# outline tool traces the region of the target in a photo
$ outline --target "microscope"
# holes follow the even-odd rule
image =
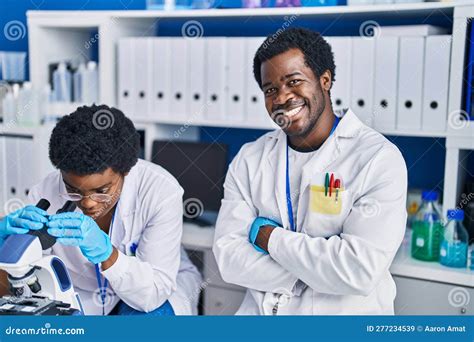
[[[69,274],[63,262],[57,257],[53,255],[43,255],[43,251],[52,247],[57,239],[47,233],[47,229],[45,225],[42,229],[25,234],[9,235],[0,248],[0,268],[7,272],[11,295],[0,298],[0,315],[82,315],[83,311],[79,296],[74,290]],[[74,211],[77,206],[71,201],[67,201],[63,207],[56,212],[58,213]],[[45,199],[41,199],[36,206],[44,210],[48,210],[50,203]]]

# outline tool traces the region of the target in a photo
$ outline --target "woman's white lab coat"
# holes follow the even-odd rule
[[[303,168],[300,189],[291,189],[299,192],[297,232],[289,230],[285,185],[285,169],[286,135],[281,131],[270,132],[256,141],[245,145],[231,164],[225,182],[225,194],[218,218],[213,250],[224,281],[249,288],[238,313],[245,314],[331,315],[336,314],[392,314],[396,287],[388,269],[404,236],[406,220],[407,171],[403,157],[397,148],[380,134],[366,126],[349,110],[345,114],[333,134]],[[322,186],[325,172],[333,172],[341,178],[345,190],[340,192],[341,210],[339,214],[329,214],[310,209],[310,184]],[[274,229],[269,241],[269,256],[257,252],[248,241],[249,227],[257,215],[281,222],[284,228]]]
[[[118,260],[108,269],[100,273],[108,279],[110,289],[107,293],[105,309],[106,314],[121,300],[136,310],[147,312],[154,310],[168,299],[176,314],[195,314],[199,292],[201,277],[195,266],[190,261],[181,246],[182,226],[182,197],[183,191],[176,180],[162,167],[140,159],[126,177],[116,211],[110,235],[113,246],[119,250]],[[94,267],[82,254],[78,247],[66,246],[56,243],[50,252],[60,257],[69,270],[75,290],[79,293],[85,313],[89,315],[102,315],[102,303],[98,294],[98,284]],[[46,198],[52,204],[47,213],[53,214],[66,202],[58,194],[66,191],[59,171],[53,171],[42,182],[31,189],[29,196],[32,203],[36,204],[39,199]],[[133,244],[137,244],[136,255],[133,255]]]

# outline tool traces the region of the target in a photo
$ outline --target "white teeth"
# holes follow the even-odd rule
[[[297,114],[301,111],[304,106],[304,105],[297,107],[285,113],[285,115],[286,115],[290,117],[291,117]]]

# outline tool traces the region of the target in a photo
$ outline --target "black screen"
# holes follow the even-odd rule
[[[216,143],[204,143],[169,141],[154,141],[152,152],[152,162],[162,166],[176,178],[184,190],[183,201],[197,199],[202,203],[204,211],[218,211],[223,197],[223,185],[226,173],[227,145]]]

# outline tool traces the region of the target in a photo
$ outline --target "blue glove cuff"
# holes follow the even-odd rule
[[[262,226],[269,225],[276,227],[277,227],[281,226],[276,222],[272,220],[262,217],[257,217],[253,222],[250,229],[249,236],[249,240],[252,245],[257,251],[262,253],[264,254],[268,254],[268,253],[257,245],[255,244],[258,234],[259,231]]]

